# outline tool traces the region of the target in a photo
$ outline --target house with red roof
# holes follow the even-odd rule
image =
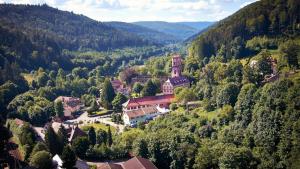
[[[80,99],[80,98],[73,97],[59,96],[55,101],[55,102],[60,101],[62,101],[64,109],[64,117],[69,118],[73,118],[73,113],[75,113],[81,110],[84,106]]]
[[[128,96],[130,93],[130,89],[129,87],[125,87],[125,86],[119,79],[115,79],[111,81],[112,87],[113,87],[115,92],[118,93],[120,93],[126,96]]]
[[[153,119],[158,116],[163,115],[169,112],[169,110],[167,109],[174,99],[175,99],[173,94],[169,95],[148,96],[143,97],[139,98],[132,98],[127,101],[127,102],[123,103],[123,113],[122,118],[125,125],[130,126],[134,126],[139,122],[146,122]]]
[[[174,55],[172,59],[172,69],[171,78],[167,78],[169,79],[163,83],[162,88],[163,93],[166,94],[173,94],[175,89],[175,88],[180,87],[190,87],[190,83],[189,79],[181,74],[182,70],[182,61],[180,56],[178,55]]]
[[[158,169],[150,160],[140,157],[134,157],[129,160],[123,163],[107,163],[99,164],[97,167],[97,169]]]
[[[169,112],[169,110],[164,108],[160,108],[159,106],[150,106],[152,107],[148,107],[140,108],[135,110],[125,111],[122,116],[123,121],[125,125],[129,126],[133,126],[137,125],[138,122],[143,122],[143,123],[151,120],[157,117],[165,114]]]
[[[171,103],[175,100],[175,98],[173,94],[169,94],[167,95],[147,96],[138,98],[132,98],[130,99],[126,102],[122,104],[124,113],[125,111],[136,110],[142,108],[156,106],[158,106],[162,108],[168,108]]]

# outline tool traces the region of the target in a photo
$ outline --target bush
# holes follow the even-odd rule
[[[33,156],[30,161],[30,166],[36,167],[38,169],[51,169],[52,167],[52,163],[51,154],[48,152],[43,150],[38,152],[34,155]]]

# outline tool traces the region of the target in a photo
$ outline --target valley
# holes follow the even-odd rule
[[[258,169],[269,168],[298,169],[300,164],[300,16],[300,4],[298,0],[260,0],[246,6],[224,19],[214,22],[201,21],[197,22],[140,21],[132,22],[110,21],[100,22],[85,16],[58,9],[45,4],[41,5],[0,4],[0,168],[23,168],[52,169],[56,168],[101,169],[113,168],[120,169],[220,169]]]

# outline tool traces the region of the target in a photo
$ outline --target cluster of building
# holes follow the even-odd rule
[[[134,126],[139,122],[146,122],[158,116],[163,115],[169,112],[168,108],[171,103],[174,99],[174,95],[173,94],[169,94],[167,95],[149,96],[138,98],[133,98],[122,104],[123,108],[123,120],[124,124],[130,126]]]
[[[76,113],[80,112],[84,106],[85,105],[81,102],[80,98],[72,97],[63,96],[59,96],[59,97],[55,99],[55,102],[61,101],[63,103],[64,113],[64,119],[72,119]]]
[[[140,122],[144,123],[157,117],[165,114],[169,112],[169,105],[175,100],[174,94],[174,90],[179,87],[189,87],[190,83],[189,79],[181,74],[182,70],[182,58],[178,55],[172,56],[172,70],[171,77],[165,80],[162,85],[162,95],[150,96],[143,97],[139,98],[132,98],[130,99],[122,105],[123,109],[123,114],[122,116],[124,124],[128,126],[136,126]]]

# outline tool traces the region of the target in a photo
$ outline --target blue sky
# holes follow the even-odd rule
[[[125,22],[144,21],[167,21],[171,22],[188,21],[218,21],[232,14],[246,5],[257,0],[0,0],[0,3],[29,4],[44,4],[44,3],[62,10],[71,11],[78,14],[82,14],[99,21],[121,21]]]

